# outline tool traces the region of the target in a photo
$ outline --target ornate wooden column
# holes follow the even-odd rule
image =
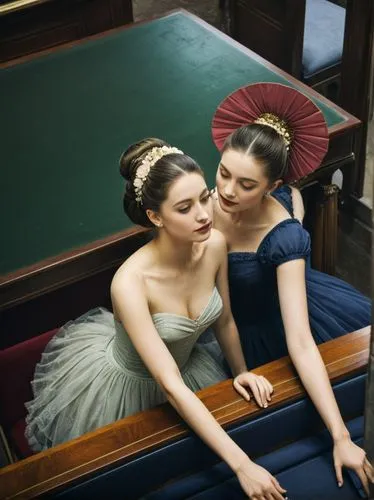
[[[334,183],[320,186],[320,192],[318,195],[320,199],[317,204],[313,218],[312,229],[313,238],[312,243],[312,262],[314,268],[332,275],[335,274],[335,269],[337,250],[338,214],[338,201],[339,189]]]

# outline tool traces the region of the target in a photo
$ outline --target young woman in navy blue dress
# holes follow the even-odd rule
[[[371,301],[342,280],[312,269],[310,265],[311,242],[309,234],[303,227],[304,208],[300,192],[285,183],[285,179],[295,179],[295,173],[288,170],[290,153],[300,137],[288,127],[285,118],[278,119],[274,114],[257,119],[230,132],[227,120],[234,115],[238,124],[240,111],[239,101],[231,95],[228,102],[223,102],[224,112],[220,118],[227,131],[227,137],[221,134],[217,141],[220,120],[213,120],[213,136],[221,152],[221,157],[216,176],[216,188],[213,193],[214,207],[214,224],[225,236],[228,248],[228,266],[231,307],[239,332],[245,358],[250,369],[289,354],[303,384],[334,439],[334,458],[338,483],[342,482],[341,465],[351,467],[354,461],[363,459],[358,448],[353,444],[339,412],[324,365],[316,345],[371,324]],[[361,479],[367,484],[364,468],[358,469]],[[235,111],[229,108],[234,103]],[[316,159],[314,168],[319,167]]]

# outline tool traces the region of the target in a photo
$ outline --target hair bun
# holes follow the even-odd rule
[[[143,158],[144,158],[148,151],[155,147],[161,147],[164,145],[168,145],[165,141],[155,138],[146,138],[128,147],[120,157],[120,173],[126,181],[123,202],[124,210],[133,222],[144,227],[153,227],[143,207],[138,204],[136,200],[136,194],[134,188],[134,181],[137,169],[140,165]]]
[[[139,142],[133,144],[121,155],[120,160],[120,173],[125,180],[132,183],[135,177],[136,171],[141,161],[147,153],[150,150],[155,147],[161,147],[168,144],[164,141],[160,139],[154,138],[147,138]]]
[[[158,212],[162,203],[167,197],[169,188],[173,182],[185,173],[190,173],[195,172],[203,176],[203,174],[200,168],[193,159],[186,155],[176,148],[172,148],[169,144],[162,140],[154,138],[148,138],[130,146],[122,155],[120,159],[120,172],[126,181],[123,202],[124,211],[133,222],[144,227],[153,227],[152,223],[148,217],[147,210]],[[139,202],[139,183],[134,183],[136,178],[137,170],[143,163],[148,153],[154,148],[161,148],[165,146],[170,149],[158,158],[148,172],[141,188],[141,199]],[[155,152],[155,158],[157,158],[157,152]]]

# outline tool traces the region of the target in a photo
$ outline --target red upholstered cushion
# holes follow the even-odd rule
[[[35,366],[40,359],[45,346],[57,331],[57,328],[43,334],[8,348],[4,350],[0,351],[0,421],[5,431],[9,430],[17,422],[24,419],[26,412],[24,403],[32,399],[32,392],[30,383],[33,378]]]
[[[28,442],[25,436],[25,431],[26,423],[24,418],[19,420],[12,426],[8,432],[8,440],[16,454],[20,458],[25,458],[34,454],[33,450],[29,446]]]

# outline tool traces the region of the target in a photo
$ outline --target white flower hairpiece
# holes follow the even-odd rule
[[[137,203],[142,204],[142,189],[151,168],[156,162],[164,156],[173,153],[180,154],[184,153],[176,147],[163,146],[161,147],[155,147],[150,150],[146,155],[137,169],[134,180],[133,184],[136,197],[135,198]]]

